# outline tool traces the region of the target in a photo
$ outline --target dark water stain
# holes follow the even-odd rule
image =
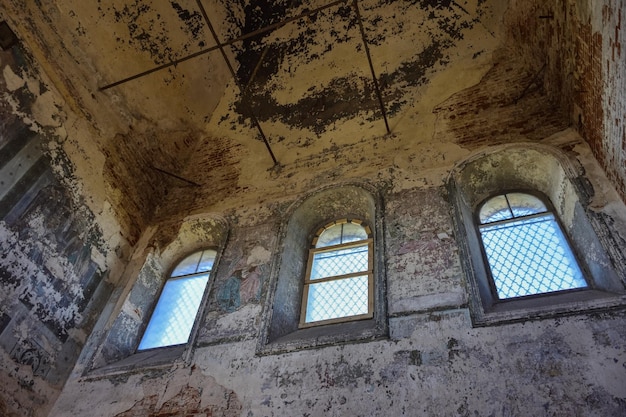
[[[171,6],[176,12],[178,16],[185,25],[185,31],[191,35],[193,39],[198,40],[203,31],[203,18],[199,11],[195,11],[191,12],[187,9],[184,9],[180,4],[175,1],[170,1]],[[200,47],[204,47],[204,42],[200,41]]]
[[[241,99],[233,106],[239,116],[237,120],[230,119],[234,129],[248,117],[251,109],[260,122],[278,120],[292,127],[309,129],[319,135],[336,121],[353,117],[359,114],[369,121],[383,117],[374,89],[373,79],[338,71],[337,77],[321,88],[310,88],[307,94],[294,103],[279,104],[267,83],[277,76],[285,59],[296,56],[302,66],[321,59],[324,54],[332,50],[334,44],[359,39],[355,44],[358,52],[362,52],[364,64],[367,59],[356,27],[358,23],[355,12],[349,4],[332,10],[335,18],[341,19],[328,28],[310,24],[316,20],[316,14],[296,22],[301,32],[295,37],[280,44],[263,42],[269,33],[245,40],[235,54],[239,63],[237,76],[241,85],[245,87],[245,97],[249,104],[243,103]],[[445,66],[451,61],[447,51],[463,38],[465,32],[480,22],[483,11],[479,9],[475,16],[470,16],[466,10],[453,1],[418,0],[399,4],[400,12],[408,12],[412,6],[431,11],[428,19],[436,21],[436,30],[424,34],[432,40],[426,47],[404,62],[393,72],[382,72],[377,76],[388,115],[392,116],[401,110],[408,102],[403,99],[405,88],[425,85],[429,82],[428,73],[438,65]],[[265,0],[244,6],[245,19],[241,29],[245,34],[284,19],[288,14],[291,3],[285,1],[270,5]],[[366,21],[366,35],[370,44],[383,45],[388,36],[400,36],[403,28],[389,26],[389,35],[381,16],[374,16],[371,21]],[[333,38],[327,45],[321,45],[318,39],[324,30]],[[398,0],[382,1],[379,5],[390,5]],[[320,53],[311,53],[314,46],[324,51]]]
[[[313,91],[293,104],[278,104],[270,91],[261,89],[257,92],[251,91],[251,107],[256,117],[261,121],[277,119],[290,126],[309,129],[318,134],[323,133],[333,122],[359,114],[374,114],[374,118],[381,118],[380,108],[371,79],[354,76],[345,76],[334,79],[320,91]],[[402,89],[408,86],[419,86],[428,83],[427,71],[436,65],[444,56],[445,44],[433,43],[416,56],[415,60],[406,62],[393,72],[380,74],[379,83],[384,92],[384,99],[390,105],[385,109],[390,116],[400,111],[405,101],[401,100],[403,93]],[[235,112],[244,116],[248,110],[240,100],[235,105]]]

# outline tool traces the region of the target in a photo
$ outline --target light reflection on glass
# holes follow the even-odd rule
[[[167,281],[139,346],[139,350],[183,344],[187,342],[200,305],[209,276],[208,274],[189,277],[173,279]]]
[[[213,250],[203,250],[189,255],[178,264],[165,284],[138,348],[140,350],[177,345],[187,343],[200,306],[206,285],[217,253]]]
[[[535,196],[522,193],[512,193],[494,197],[486,202],[481,208],[479,216],[481,222],[480,231],[485,251],[498,297],[504,299],[581,288],[585,288],[587,284],[566,239],[553,214],[548,212],[544,203]]]

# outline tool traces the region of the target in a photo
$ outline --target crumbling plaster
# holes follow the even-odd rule
[[[243,415],[307,415],[311,416],[332,415],[500,415],[537,416],[558,415],[587,416],[620,415],[624,410],[623,370],[624,350],[623,315],[600,318],[569,318],[538,323],[517,324],[502,328],[472,328],[465,312],[452,310],[390,320],[392,340],[324,348],[323,355],[305,351],[278,356],[254,357],[254,342],[211,346],[197,349],[193,367],[152,374],[142,373],[120,380],[104,380],[88,384],[70,382],[65,390],[79,393],[104,406],[94,409],[85,402],[73,402],[60,399],[51,415],[69,415],[115,416],[140,405],[139,401],[154,392],[163,404],[178,392],[171,386],[205,387],[207,394],[217,391],[211,381],[235,392],[239,403],[232,406]],[[195,412],[194,403],[179,405],[178,412]],[[220,404],[221,398],[212,398],[208,404]],[[503,374],[508,376],[506,383],[497,382]]]
[[[80,397],[94,398],[105,407],[94,414],[105,416],[164,413],[172,409],[161,406],[208,385],[209,393],[224,392],[225,397],[180,402],[175,410],[180,413],[202,412],[212,407],[227,415],[336,415],[503,415],[536,416],[561,415],[586,416],[619,415],[625,411],[624,377],[626,336],[623,310],[521,322],[489,327],[473,327],[467,309],[467,288],[458,257],[458,245],[452,230],[449,201],[443,185],[398,189],[384,185],[389,181],[377,182],[383,191],[389,339],[258,356],[257,343],[263,311],[257,300],[242,304],[230,313],[219,305],[219,287],[229,279],[231,268],[220,263],[190,364],[132,370],[122,374],[89,376],[89,351],[85,352],[51,415],[93,415],[94,411]],[[287,221],[279,212],[252,221],[248,212],[256,207],[232,208],[231,232],[236,237],[226,245],[224,258],[234,263],[233,253],[260,253],[264,247],[276,257],[283,251],[277,245],[275,223]],[[592,187],[605,187],[599,165],[576,132],[570,130],[546,139],[543,147],[571,162],[572,176],[593,172],[588,178]],[[263,272],[263,292],[267,287],[270,269]],[[608,193],[606,197],[623,207],[616,194]],[[542,164],[529,157],[516,164]],[[225,408],[222,398],[233,401]]]
[[[624,241],[623,142],[623,61],[621,57],[623,1],[603,1],[602,17],[591,1],[560,1],[551,10],[554,19],[534,20],[546,8],[543,2],[455,2],[421,1],[364,1],[362,9],[375,68],[380,77],[392,132],[387,135],[369,82],[362,49],[332,43],[342,36],[358,39],[354,13],[341,9],[342,35],[326,30],[336,22],[331,12],[322,13],[312,34],[300,25],[286,26],[253,47],[258,55],[266,46],[300,55],[276,54],[251,90],[261,111],[268,102],[277,113],[259,113],[279,163],[274,166],[241,104],[241,95],[213,54],[101,93],[98,87],[127,71],[131,74],[177,56],[171,45],[188,52],[202,42],[193,28],[195,2],[161,3],[138,14],[118,1],[109,4],[77,2],[3,2],[0,14],[15,28],[27,51],[3,56],[3,124],[15,119],[46,138],[45,154],[72,202],[102,231],[102,250],[93,250],[91,260],[108,273],[100,301],[113,290],[109,304],[92,306],[85,321],[67,330],[73,346],[54,345],[56,371],[43,378],[26,350],[2,350],[2,378],[11,382],[1,390],[0,413],[46,416],[100,311],[100,318],[51,415],[162,415],[179,412],[232,415],[472,415],[618,415],[624,412],[624,316],[620,311],[474,329],[467,316],[467,289],[459,262],[443,183],[455,164],[493,145],[542,141],[579,160],[595,191],[592,208],[603,213]],[[276,232],[293,200],[319,186],[361,180],[379,189],[384,197],[390,339],[275,355],[254,356],[272,258],[280,253]],[[166,247],[176,236],[189,237],[182,224],[209,211],[225,216],[233,234],[217,273],[189,365],[94,378],[87,377],[94,351],[119,312],[150,250]],[[259,296],[249,298],[231,313],[219,305],[219,288],[232,277],[228,265],[244,258],[249,263],[264,263]],[[214,2],[221,38],[237,36],[236,22],[253,30],[254,9],[248,4]],[[35,315],[20,308],[12,315],[20,335],[49,335]],[[236,44],[227,51],[243,80],[256,59],[242,60],[248,49]],[[196,186],[153,171],[152,164],[200,184]],[[339,83],[333,76],[334,62],[341,63],[350,75]],[[588,77],[589,88],[581,92],[568,73],[577,64],[576,81]],[[573,34],[589,35],[596,43],[590,54]],[[136,30],[152,29],[145,42],[130,33],[134,21]],[[364,101],[366,107],[346,107],[338,97],[349,97],[352,104]],[[111,30],[132,38],[112,41]],[[175,253],[191,250],[197,243],[180,245]],[[168,12],[174,3],[183,5],[181,14]],[[369,96],[361,100],[354,94],[362,88]],[[458,27],[444,25],[451,19],[464,23]],[[11,233],[5,232],[2,243],[11,244]],[[590,63],[598,54],[608,61]],[[158,38],[167,25],[167,40]],[[207,81],[208,71],[219,75]]]

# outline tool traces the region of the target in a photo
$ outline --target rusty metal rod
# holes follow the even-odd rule
[[[201,185],[192,181],[177,175],[151,165],[150,166],[151,168],[159,172],[177,179],[179,180],[195,186],[197,187],[201,187]]]
[[[353,0],[353,6],[356,13],[364,47],[367,57],[372,77],[375,90],[383,117],[387,132],[389,134],[391,133],[389,125],[381,92],[376,75],[371,57],[363,24],[361,16],[359,9],[358,0]]]
[[[103,91],[127,82],[137,79],[155,72],[169,67],[178,65],[178,64],[183,62],[197,57],[206,54],[219,48],[217,45],[212,47],[202,50],[190,55],[170,62],[151,69],[128,77],[123,79],[104,86],[99,88],[98,91]]]
[[[225,42],[197,52],[190,55],[170,62],[131,76],[104,86],[99,88],[100,92],[108,89],[142,77],[163,69],[170,67],[216,50],[224,46],[228,46],[276,29],[294,21],[307,17],[342,3],[345,3],[349,0],[336,0],[330,3],[311,10],[306,11],[298,15],[270,25],[261,28]]]
[[[514,104],[516,104],[525,96],[531,85],[532,85],[537,81],[539,77],[545,69],[548,63],[544,63],[537,73],[535,74],[519,96],[514,100]]]
[[[236,72],[232,66],[228,57],[225,52],[223,44],[220,43],[216,32],[207,14],[205,9],[200,0],[196,0],[198,6],[210,30],[215,42],[218,46],[224,60],[241,94],[242,103],[245,107],[258,130],[259,133],[275,165],[278,165],[277,160],[272,150],[265,134],[258,120],[254,114],[253,110],[246,97],[243,87],[237,78]]]
[[[263,50],[259,59],[253,70],[247,83],[245,87],[245,93],[248,93],[247,92],[251,86],[261,66],[266,55],[269,50],[269,45],[266,45]]]

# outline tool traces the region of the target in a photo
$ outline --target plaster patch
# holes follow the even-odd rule
[[[251,249],[250,254],[246,261],[247,265],[259,265],[264,264],[270,261],[271,257],[271,252],[262,246],[258,245]]]
[[[8,90],[13,92],[21,88],[26,84],[26,80],[20,77],[14,73],[12,68],[8,65],[6,65],[3,70],[3,74],[6,84]]]
[[[37,120],[40,125],[48,127],[60,127],[62,124],[59,114],[55,114],[53,111],[58,109],[58,108],[55,102],[55,96],[50,90],[37,97],[32,107],[32,111],[33,117]]]

